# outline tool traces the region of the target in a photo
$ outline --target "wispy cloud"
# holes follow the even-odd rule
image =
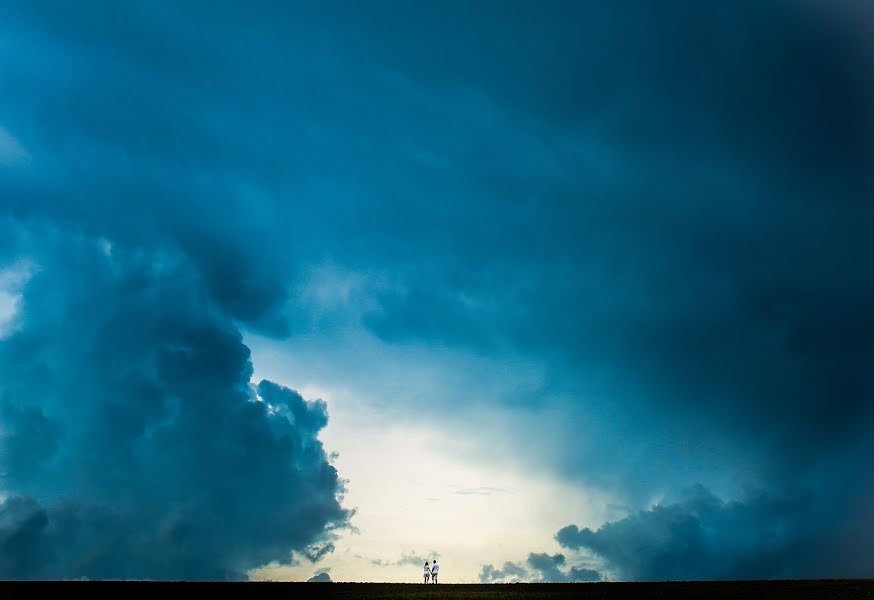
[[[503,494],[511,494],[516,492],[512,490],[496,487],[483,486],[481,487],[475,487],[456,489],[452,493],[456,495],[476,495],[487,496]]]
[[[0,167],[16,167],[25,166],[30,163],[31,159],[30,155],[16,138],[6,129],[0,125]]]
[[[420,566],[426,562],[431,562],[436,559],[440,559],[440,555],[437,551],[423,552],[418,552],[410,551],[402,553],[400,557],[396,559],[390,559],[374,558],[366,559],[372,564],[378,566]]]

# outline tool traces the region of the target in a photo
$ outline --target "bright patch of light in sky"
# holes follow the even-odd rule
[[[30,262],[22,260],[0,269],[0,340],[9,336],[15,329],[15,323],[21,307],[21,290],[33,274],[33,266]]]
[[[8,131],[4,127],[0,126],[0,166],[7,167],[23,166],[30,162],[31,157],[18,140]]]
[[[358,531],[341,533],[334,552],[315,564],[303,559],[293,567],[270,566],[249,573],[255,579],[304,580],[317,572],[328,570],[335,581],[419,581],[422,566],[412,559],[431,560],[436,552],[446,582],[477,582],[482,564],[517,560],[533,550],[553,553],[562,551],[549,534],[574,521],[596,525],[618,514],[610,498],[545,473],[533,473],[510,457],[504,462],[494,462],[493,454],[482,451],[489,438],[470,434],[478,428],[456,429],[457,416],[445,412],[459,409],[429,401],[402,413],[392,411],[349,388],[333,388],[328,381],[313,381],[297,371],[300,365],[287,354],[285,378],[280,372],[283,362],[274,346],[272,354],[255,338],[250,338],[257,380],[263,376],[295,388],[308,400],[320,398],[327,402],[331,420],[321,436],[327,451],[339,453],[333,463],[347,482],[346,506],[358,510],[351,523]],[[471,418],[488,418],[481,414],[471,411]],[[445,387],[446,395],[460,392]],[[259,369],[266,364],[267,374]]]

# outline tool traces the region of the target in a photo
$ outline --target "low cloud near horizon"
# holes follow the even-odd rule
[[[490,564],[483,565],[478,578],[481,583],[543,582],[553,582],[557,583],[601,581],[602,575],[596,570],[578,566],[565,567],[566,559],[564,554],[530,553],[524,563],[505,562],[502,567],[496,568]]]

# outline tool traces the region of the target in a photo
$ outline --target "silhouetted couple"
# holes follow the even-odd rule
[[[437,584],[437,580],[439,571],[439,566],[436,559],[433,562],[433,566],[429,567],[429,563],[426,561],[424,565],[424,582],[425,584],[429,583],[429,576],[433,584]]]

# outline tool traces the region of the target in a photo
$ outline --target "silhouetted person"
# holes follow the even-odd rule
[[[426,561],[424,565],[424,582],[426,585],[429,581],[429,579],[431,572],[429,567],[429,563]]]
[[[437,579],[439,571],[439,564],[438,566],[437,561],[436,558],[433,562],[433,565],[431,569],[431,574],[432,582],[437,585]],[[426,565],[427,567],[427,562]],[[427,578],[426,581],[427,583]]]

